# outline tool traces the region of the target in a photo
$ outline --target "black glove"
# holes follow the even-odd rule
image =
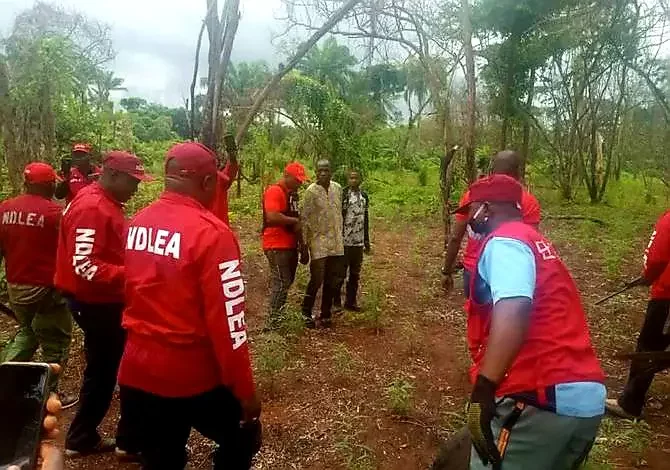
[[[497,385],[482,375],[478,375],[471,396],[467,409],[467,425],[471,438],[473,446],[478,454],[484,465],[491,463],[494,469],[500,467],[502,460],[501,456],[494,439],[491,427],[491,422],[497,415],[496,410],[495,393]]]

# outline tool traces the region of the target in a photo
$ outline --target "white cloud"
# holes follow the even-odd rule
[[[111,67],[119,77],[124,78],[129,95],[136,95],[168,105],[181,105],[188,91],[192,73],[195,44],[202,19],[206,11],[206,0],[61,0],[53,2],[60,6],[78,11],[89,17],[110,25],[117,56]],[[281,24],[274,19],[281,9],[280,0],[241,0],[241,21],[233,52],[233,60],[267,60],[274,63],[274,48],[271,42],[273,34],[280,30]],[[34,0],[0,0],[0,34],[8,34],[16,15],[34,4]],[[202,48],[201,71],[205,69],[207,59],[206,48]]]

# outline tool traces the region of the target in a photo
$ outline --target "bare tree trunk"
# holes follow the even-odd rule
[[[215,135],[213,134],[216,118],[214,114],[214,106],[216,86],[216,72],[219,68],[222,49],[222,26],[218,14],[218,0],[207,0],[208,11],[205,20],[209,42],[207,89],[206,99],[203,108],[202,126],[200,136],[200,141],[209,148],[216,149]]]
[[[189,124],[189,128],[191,140],[195,140],[196,133],[195,128],[195,119],[196,109],[195,92],[198,75],[199,63],[202,40],[206,25],[206,21],[203,20],[199,33],[196,48],[194,66],[192,81],[190,87],[190,96],[191,104]]]
[[[458,147],[454,146],[447,151],[441,160],[440,171],[440,183],[441,195],[443,206],[443,214],[442,212],[444,229],[444,250],[446,251],[450,238],[451,222],[451,211],[450,202],[451,188],[453,177],[452,178],[453,159]]]
[[[329,18],[323,26],[318,30],[305,42],[300,46],[294,55],[282,69],[278,70],[275,74],[261,91],[255,98],[254,102],[237,131],[236,139],[239,146],[253,120],[272,90],[275,89],[285,75],[295,67],[298,63],[306,54],[318,41],[322,37],[334,27],[352,8],[358,4],[361,0],[349,0]]]
[[[535,67],[530,70],[528,93],[526,104],[526,111],[527,115],[524,122],[523,132],[522,155],[523,161],[520,170],[520,176],[523,180],[525,177],[525,173],[526,165],[530,157],[529,152],[531,128],[531,122],[529,117],[532,113],[532,108],[534,96],[536,73]]]
[[[462,0],[462,9],[461,13],[462,19],[463,41],[466,62],[467,102],[467,115],[466,119],[464,144],[466,163],[466,175],[469,182],[473,182],[476,178],[475,149],[476,115],[476,79],[475,72],[474,53],[472,45],[472,29],[469,0]]]

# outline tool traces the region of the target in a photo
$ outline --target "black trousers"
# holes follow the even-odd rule
[[[261,441],[261,431],[260,422],[255,425],[242,428],[240,424],[242,412],[240,403],[227,388],[220,387],[196,396],[181,398],[166,398],[121,385],[121,401],[123,411],[139,437],[138,444],[144,470],[183,470],[187,462],[186,446],[192,427],[219,446],[214,455],[214,470],[246,470],[250,468],[253,457],[259,450]]]
[[[295,279],[298,262],[298,252],[295,250],[268,250],[264,252],[268,260],[270,271],[270,313],[269,318],[271,321],[277,318],[286,303],[289,290]]]
[[[628,380],[623,393],[619,399],[619,404],[626,412],[637,416],[641,415],[646,399],[646,395],[656,373],[667,368],[670,364],[654,364],[649,361],[633,361],[630,370]],[[670,310],[670,300],[649,300],[645,319],[637,343],[636,351],[640,352],[647,351],[662,351],[670,346],[670,335],[665,329]]]
[[[321,319],[330,319],[333,301],[338,292],[341,285],[343,276],[344,256],[330,256],[311,261],[310,266],[310,279],[306,291],[302,306],[303,315],[308,319],[312,319],[312,310],[319,290],[323,287],[321,309]]]
[[[125,343],[125,331],[121,328],[122,304],[87,304],[67,299],[75,321],[84,332],[84,345],[86,364],[80,394],[79,408],[68,431],[66,442],[66,449],[85,451],[95,446],[101,439],[97,429],[108,411],[113,396],[119,366]],[[117,432],[117,445],[125,450],[132,450],[132,444],[123,442],[126,434],[122,415]]]
[[[360,276],[364,255],[364,247],[352,246],[344,246],[344,263],[340,285],[338,287],[334,301],[334,305],[341,306],[341,294],[345,276],[348,274],[348,278],[346,283],[345,298],[345,306],[350,307],[357,306],[357,295],[359,288]]]

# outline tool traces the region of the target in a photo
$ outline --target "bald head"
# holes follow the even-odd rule
[[[216,171],[196,172],[184,167],[181,161],[177,159],[170,159],[166,162],[165,169],[165,189],[174,192],[193,198],[202,204],[207,207],[211,204],[214,198],[216,185]]]
[[[494,174],[504,174],[519,180],[521,175],[521,171],[522,157],[518,152],[510,150],[506,150],[498,153],[492,158],[491,173]]]

